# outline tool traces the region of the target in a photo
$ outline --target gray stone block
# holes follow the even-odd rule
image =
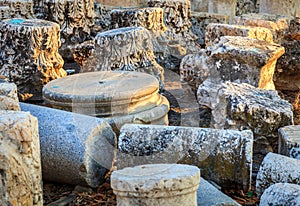
[[[260,197],[267,188],[272,185],[276,183],[291,183],[295,184],[300,185],[300,160],[295,159],[273,153],[268,153],[266,157],[264,159],[261,166],[257,176],[256,185],[256,192],[259,197]]]
[[[300,127],[299,125],[295,125],[293,126],[289,126],[283,127],[279,129],[279,146],[278,150],[280,154],[288,156],[292,158],[299,159],[300,161]]]
[[[283,205],[290,206],[299,206],[300,204],[300,185],[285,183],[276,183],[265,190],[263,194],[260,199],[260,206],[281,206],[279,205],[285,206]]]
[[[136,125],[128,124],[121,128],[118,144],[117,167],[121,168],[145,164],[166,163],[178,163],[194,165],[202,169],[201,174],[206,178],[214,181],[218,184],[225,187],[234,183],[247,190],[251,184],[252,161],[252,147],[253,135],[251,131],[220,130],[203,128],[181,127],[167,127],[155,125]]]
[[[96,187],[105,180],[105,175],[108,170],[112,168],[112,163],[115,156],[114,143],[115,145],[115,135],[110,126],[101,119],[50,108],[21,103],[21,110],[30,112],[30,113],[38,118],[39,124],[39,128],[43,177],[46,180],[74,184],[79,184],[88,185],[92,187]]]

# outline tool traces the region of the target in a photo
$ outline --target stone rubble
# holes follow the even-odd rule
[[[300,160],[300,135],[299,137],[300,131],[300,127],[299,125],[296,125],[292,126],[286,126],[279,129],[279,147],[278,152],[283,155]]]

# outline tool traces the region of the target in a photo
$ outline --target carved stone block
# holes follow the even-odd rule
[[[300,136],[299,138],[300,131],[300,127],[299,125],[295,125],[293,126],[289,126],[283,127],[279,129],[279,147],[278,151],[280,154],[288,156],[292,158],[299,159],[300,161]]]
[[[0,28],[2,32],[0,36],[0,46],[2,50],[0,57],[0,74],[6,76],[10,81],[15,83],[18,87],[19,96],[23,100],[32,97],[32,99],[42,99],[42,89],[43,85],[52,80],[66,75],[66,73],[62,67],[64,62],[58,51],[60,44],[59,35],[60,37],[60,32],[59,25],[55,23],[47,21],[34,19],[12,19],[0,22]]]
[[[33,7],[33,1],[31,0],[0,0],[0,6],[7,6],[9,7],[9,11],[8,15],[2,15],[2,18],[0,19],[17,18],[26,18],[24,19],[34,18]]]

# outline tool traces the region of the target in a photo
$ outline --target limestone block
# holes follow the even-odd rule
[[[100,4],[105,5],[117,7],[129,8],[134,7],[142,7],[147,5],[147,0],[126,0],[122,1],[116,0],[97,0],[94,2],[98,3],[102,3]]]
[[[288,156],[292,158],[295,158],[300,160],[300,126],[298,125],[294,125],[296,126],[289,126],[283,127],[279,129],[279,150],[278,150],[280,154]]]
[[[202,128],[180,127],[171,126],[167,127],[155,125],[140,125],[128,124],[121,128],[118,144],[117,167],[121,168],[145,164],[168,163],[178,163],[198,166],[201,170],[203,177],[213,181],[222,186],[227,187],[232,184],[236,184],[245,190],[249,188],[251,182],[252,162],[252,147],[253,135],[251,131],[219,130]]]
[[[21,103],[20,105],[22,111],[26,111],[37,117],[39,124],[39,128],[43,177],[44,180],[73,184],[87,185],[91,187],[97,187],[105,180],[105,176],[108,170],[111,169],[115,154],[114,148],[115,140],[115,134],[109,125],[101,119],[74,113],[29,104]]]
[[[59,26],[58,24],[47,21],[35,19],[12,19],[0,22],[0,28],[2,32],[0,36],[0,46],[2,50],[0,57],[0,74],[6,76],[10,81],[15,83],[18,87],[18,93],[22,100],[32,97],[32,99],[41,99],[41,94],[43,85],[52,80],[66,75],[66,73],[62,67],[64,62],[58,51],[60,44],[59,35]]]
[[[151,206],[164,205],[180,206],[184,205],[189,206],[197,206],[196,192],[199,185],[200,177],[200,169],[194,166],[178,164],[149,164],[147,165],[142,165],[115,171],[111,174],[111,185],[117,197],[117,205],[120,206],[143,205]]]
[[[44,15],[43,19],[58,23],[60,26],[62,47],[61,45],[60,52],[65,60],[73,60],[73,53],[75,49],[76,44],[92,39],[91,34],[91,29],[94,25],[94,1],[92,0],[76,1],[78,0],[44,0],[44,6],[43,11]]]
[[[94,7],[94,13],[95,11],[94,20],[95,25],[93,29],[96,31],[94,32],[101,32],[106,31],[112,28],[110,28],[111,21],[111,17],[110,13],[113,9],[117,9],[116,8],[112,6],[104,5],[95,2]]]
[[[299,9],[300,5],[300,1],[298,0],[291,0],[287,1],[277,0],[260,0],[259,12],[262,13],[274,14],[281,15],[297,17],[300,17],[300,11]]]
[[[0,6],[0,18],[1,20],[5,19],[9,19],[11,15],[10,14],[10,10],[9,6]]]
[[[295,184],[300,185],[300,160],[295,159],[273,153],[268,153],[266,157],[264,159],[258,173],[256,183],[256,192],[259,198],[263,193],[264,191],[272,185],[278,183],[291,183]]]
[[[240,16],[234,18],[234,24],[244,25],[247,26],[264,27],[270,29],[270,30],[273,34],[273,38],[274,42],[279,43],[281,42],[281,40],[287,31],[288,31],[290,19],[287,17],[279,15],[265,14],[260,14],[252,13],[250,14],[244,14]]]
[[[266,189],[261,197],[260,202],[260,206],[284,205],[294,205],[296,206],[300,204],[300,185],[285,183],[278,183],[273,185],[272,185],[267,189]]]
[[[246,84],[240,84],[229,82],[222,84],[208,79],[198,88],[198,98],[199,104],[209,107],[212,111],[211,124],[211,128],[224,129],[235,129],[240,130],[249,129],[253,131],[255,141],[263,137],[265,137],[271,146],[276,150],[278,138],[278,129],[284,126],[291,125],[293,124],[293,118],[292,105],[287,102],[287,101],[280,98],[276,91],[268,90],[262,90]],[[254,142],[254,153],[261,153],[259,146],[260,145]]]
[[[8,6],[9,8],[9,12],[2,16],[1,20],[5,19],[14,18],[23,18],[28,19],[35,18],[33,11],[33,1],[31,0],[1,0],[0,3],[0,7],[4,6]],[[1,8],[1,11],[3,11],[6,9]]]
[[[17,87],[14,83],[10,83],[3,81],[1,82],[0,80],[0,95],[3,95],[12,99],[16,101],[18,101],[17,91]]]
[[[209,0],[191,0],[191,11],[200,12],[208,12],[208,5]]]
[[[208,47],[219,42],[221,36],[239,36],[257,39],[271,43],[273,43],[273,36],[270,30],[266,28],[258,27],[254,27],[238,25],[223,24],[217,23],[210,23],[206,28],[205,42],[205,46]]]
[[[222,23],[226,24],[229,23],[228,16],[219,14],[208,13],[202,12],[192,12],[191,15],[192,28],[192,32],[197,36],[197,41],[204,49],[205,45],[205,38],[206,28],[208,24],[213,23]]]
[[[0,205],[32,205],[41,206],[43,205],[42,184],[41,163],[40,158],[40,148],[37,119],[29,114],[30,113],[11,111],[0,111],[0,132],[1,130],[0,139],[0,183]]]
[[[240,16],[244,14],[251,13],[258,13],[259,11],[259,4],[260,2],[256,0],[237,0],[236,11],[236,16]]]
[[[229,23],[232,23],[234,16],[235,18],[236,10],[236,4],[237,0],[210,0],[208,6],[208,12],[211,13],[219,13],[217,14],[227,15],[229,18]]]
[[[152,75],[156,77],[160,82],[161,89],[163,86],[164,77],[163,74],[163,68],[155,62],[155,57],[153,51],[153,46],[151,40],[151,36],[148,30],[142,27],[125,27],[104,32],[98,33],[95,39],[95,49],[91,53],[92,55],[86,59],[83,63],[80,56],[76,56],[74,57],[77,62],[81,64],[81,72],[96,71],[109,71],[113,70],[124,71],[135,71],[144,72]]]

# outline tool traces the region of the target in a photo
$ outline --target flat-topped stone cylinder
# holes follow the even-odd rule
[[[151,164],[147,165],[143,165],[125,169],[114,171],[111,176],[111,186],[117,197],[117,206],[143,205],[152,206],[162,205],[183,206],[181,205],[190,206],[197,206],[197,197],[196,192],[198,188],[200,180],[200,169],[194,166],[175,164]]]
[[[279,129],[279,146],[278,151],[280,154],[288,156],[292,158],[299,159],[300,161],[300,126],[298,125],[292,125],[294,126],[289,126],[283,127]]]
[[[38,100],[42,99],[42,87],[49,81],[66,75],[66,72],[62,69],[64,61],[58,52],[58,48],[60,47],[60,29],[58,24],[44,20],[32,19],[10,19],[0,22],[0,28],[3,35],[0,36],[0,46],[2,51],[0,55],[0,74],[6,76],[10,82],[14,82],[18,87],[19,97],[23,100],[30,98]]]

